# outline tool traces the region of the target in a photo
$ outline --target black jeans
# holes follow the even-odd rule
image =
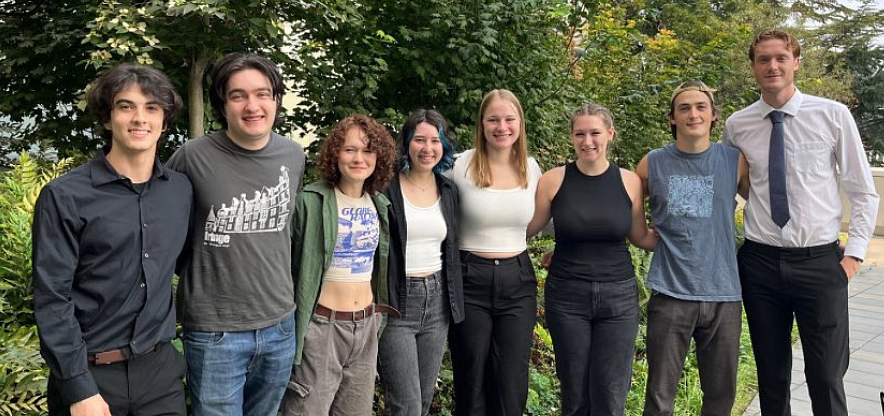
[[[455,414],[459,416],[472,415],[517,416],[522,414],[526,405],[528,385],[528,368],[532,335],[536,319],[536,278],[528,253],[524,252],[515,257],[498,260],[489,260],[461,251],[464,285],[465,321],[451,326],[450,339],[454,377],[456,408]]]
[[[630,385],[639,317],[637,284],[634,278],[616,282],[596,282],[572,280],[549,276],[546,281],[545,292],[546,319],[553,342],[556,359],[556,370],[561,383],[562,416],[579,415],[607,416],[623,414],[626,398]]]
[[[659,293],[654,293],[648,304],[648,315],[646,345],[648,368],[648,375],[643,416],[671,416],[674,412],[674,402],[683,372],[684,364],[692,339],[696,342],[696,354],[703,399],[700,416],[730,416],[735,399],[742,327],[742,307],[740,301],[719,302],[711,301],[693,301],[678,299]]]
[[[157,351],[125,361],[104,365],[89,365],[89,370],[98,386],[99,392],[114,416],[137,415],[162,415],[167,416],[178,415],[182,416],[186,415],[184,388],[182,381],[185,371],[185,359],[170,343],[166,342],[159,345]],[[62,402],[54,378],[51,374],[48,381],[47,398],[49,414],[53,416],[70,416],[70,407]]]
[[[790,387],[792,354],[790,338],[794,317],[797,321],[805,362],[805,373],[814,416],[847,416],[847,411],[843,380],[849,361],[848,335],[847,278],[840,264],[841,254],[836,243],[806,248],[778,248],[747,240],[738,253],[738,262],[744,301],[758,373],[760,406],[763,416],[790,416]]]

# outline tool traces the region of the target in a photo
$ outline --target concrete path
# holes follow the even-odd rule
[[[851,416],[882,416],[882,407],[879,396],[884,389],[884,238],[873,238],[864,265],[849,285],[850,347],[851,352],[849,368],[844,380],[848,403],[848,411]],[[793,352],[791,402],[792,416],[813,416],[805,379],[803,354],[800,343],[796,343]],[[745,411],[744,416],[756,416],[761,414],[757,397]]]

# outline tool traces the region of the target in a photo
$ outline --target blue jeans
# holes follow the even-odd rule
[[[639,321],[639,306],[636,280],[631,277],[623,281],[611,282],[598,282],[571,280],[550,275],[546,281],[545,291],[546,301],[546,320],[554,347],[557,374],[561,382],[562,416],[583,415],[599,415],[620,416],[624,413],[626,397],[630,386],[636,339]]]
[[[435,387],[446,343],[450,318],[450,310],[447,293],[440,272],[424,278],[407,278],[406,315],[399,319],[390,317],[380,340],[378,362],[378,368],[385,391],[387,414],[394,416],[412,416],[429,414]]]
[[[276,416],[289,379],[293,363],[296,344],[294,316],[289,315],[279,323],[255,330],[228,332],[209,332],[185,330],[183,336],[187,366],[187,383],[191,398],[192,409],[195,416]]]

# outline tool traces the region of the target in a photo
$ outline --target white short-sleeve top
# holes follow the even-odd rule
[[[530,157],[528,161],[528,188],[498,189],[478,188],[469,172],[469,165],[475,150],[470,148],[458,157],[454,167],[446,174],[458,187],[460,199],[459,245],[461,250],[476,252],[509,252],[516,253],[526,250],[526,229],[534,213],[534,203],[536,188],[542,172],[535,159]]]

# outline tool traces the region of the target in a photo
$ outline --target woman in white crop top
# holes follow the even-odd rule
[[[293,221],[293,266],[296,284],[297,349],[293,371],[284,403],[285,415],[332,415],[371,414],[378,347],[378,332],[382,322],[381,312],[397,315],[397,311],[387,305],[387,256],[389,249],[388,200],[379,190],[386,187],[393,174],[395,146],[391,136],[382,125],[367,116],[358,115],[345,118],[335,126],[325,140],[317,161],[323,179],[306,186],[298,195]]]
[[[534,210],[534,195],[541,171],[536,161],[528,156],[524,114],[518,99],[509,90],[494,90],[486,94],[480,106],[473,149],[467,150],[457,160],[449,176],[458,187],[460,198],[460,254],[462,263],[465,321],[452,327],[450,340],[454,373],[456,415],[521,415],[525,409],[528,387],[528,368],[532,333],[536,315],[536,277],[526,250],[526,229]]]
[[[399,171],[384,192],[391,201],[390,212],[391,242],[388,285],[390,304],[402,313],[402,318],[390,318],[379,342],[378,368],[385,395],[385,414],[393,416],[426,416],[429,412],[448,334],[449,324],[463,321],[463,294],[458,242],[458,194],[455,185],[441,174],[454,164],[454,144],[445,118],[436,110],[417,109],[411,112],[399,134],[400,153]]]

